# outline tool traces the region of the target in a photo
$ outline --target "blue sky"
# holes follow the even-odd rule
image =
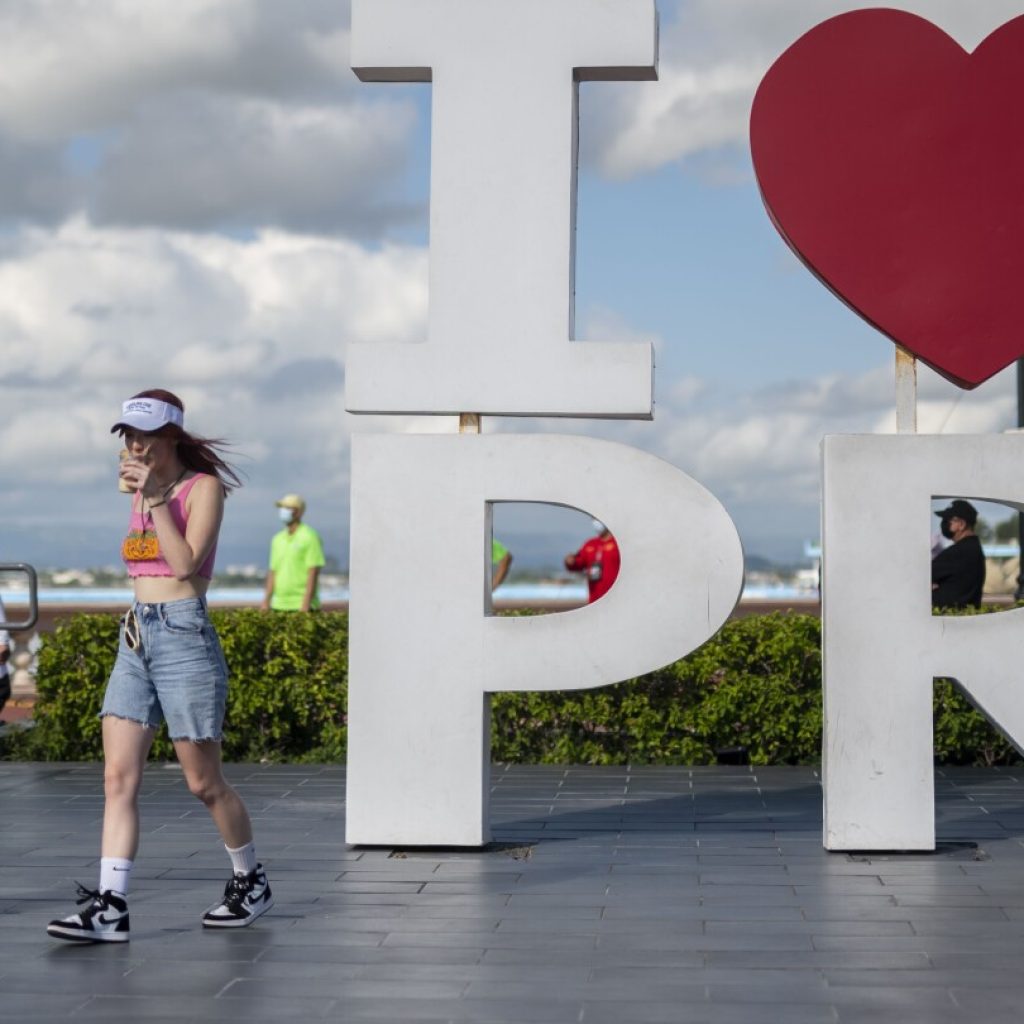
[[[693,374],[743,389],[808,375],[816,370],[862,371],[876,364],[889,345],[834,300],[791,256],[767,218],[745,158],[736,162],[745,179],[711,188],[678,166],[663,168],[627,186],[588,174],[581,189],[580,255],[578,273],[578,299],[585,308],[604,305],[614,309],[638,329],[655,333],[665,341],[658,363],[674,375]],[[741,360],[727,358],[730,351]]]
[[[419,340],[426,328],[429,86],[363,85],[348,69],[348,6],[341,0],[299,0],[278,6],[251,0],[186,0],[144,9],[128,0],[95,0],[87,8],[8,0],[0,12],[0,558],[52,565],[113,563],[126,511],[113,486],[116,448],[107,431],[123,398],[145,387],[167,386],[184,397],[193,430],[234,439],[249,484],[230,501],[219,564],[261,562],[276,521],[273,500],[285,491],[302,491],[330,553],[347,562],[348,440],[354,430],[451,430],[451,423],[347,416],[342,407],[345,348],[349,339]],[[654,422],[492,421],[484,429],[589,432],[654,451],[704,482],[733,514],[747,552],[790,562],[818,532],[818,445],[822,434],[894,430],[891,345],[832,297],[789,253],[764,213],[750,166],[745,125],[755,87],[772,60],[813,23],[859,5],[836,0],[662,0],[660,82],[583,85],[577,253],[577,328],[581,338],[652,340],[658,355]],[[1015,425],[1013,370],[966,395],[922,370],[919,414],[924,431],[992,432]],[[556,562],[586,529],[587,519],[500,510],[496,523],[524,563]],[[929,17],[969,48],[1024,7],[1009,0],[917,0],[902,6]]]

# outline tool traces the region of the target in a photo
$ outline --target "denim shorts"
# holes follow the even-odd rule
[[[135,651],[126,644],[124,621],[121,628],[117,658],[108,683],[100,716],[110,715],[156,728],[166,719],[171,740],[186,739],[197,741],[221,739],[227,692],[228,669],[217,634],[208,616],[205,601],[199,597],[162,603],[134,603],[132,609],[137,620],[140,643]]]

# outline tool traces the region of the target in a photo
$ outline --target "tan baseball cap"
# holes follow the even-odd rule
[[[300,514],[305,512],[306,504],[304,500],[299,494],[287,494],[276,502],[277,507],[291,508],[297,510]]]

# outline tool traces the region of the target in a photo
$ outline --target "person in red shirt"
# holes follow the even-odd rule
[[[584,573],[587,579],[589,592],[588,603],[592,603],[604,595],[614,583],[620,569],[620,555],[617,543],[613,535],[601,522],[594,520],[593,525],[598,535],[587,540],[577,552],[566,556],[564,565],[571,571]]]

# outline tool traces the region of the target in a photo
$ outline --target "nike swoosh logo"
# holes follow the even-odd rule
[[[121,915],[111,919],[108,919],[102,914],[98,916],[98,921],[103,924],[107,925],[119,923],[122,920]]]

